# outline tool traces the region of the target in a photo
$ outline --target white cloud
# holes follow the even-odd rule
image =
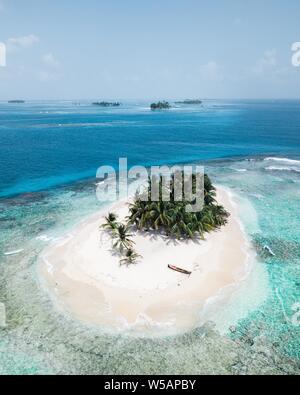
[[[206,80],[215,81],[221,81],[223,78],[219,65],[214,61],[211,61],[205,64],[200,67],[200,74],[202,78],[202,79]]]
[[[56,59],[52,53],[47,53],[42,57],[42,61],[47,67],[55,69],[59,68],[60,64],[60,62]]]
[[[20,49],[25,49],[31,47],[35,44],[39,42],[41,40],[35,35],[31,34],[29,35],[16,38],[12,38],[8,39],[6,43],[8,52],[9,51],[16,51]]]
[[[264,55],[257,61],[253,69],[253,72],[257,74],[263,74],[267,72],[268,73],[276,68],[277,64],[277,55],[276,50],[272,49],[274,50],[269,50],[265,51]]]

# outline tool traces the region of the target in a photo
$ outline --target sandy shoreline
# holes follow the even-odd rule
[[[73,229],[71,233],[48,247],[41,256],[39,271],[42,282],[50,293],[56,305],[84,322],[100,325],[104,328],[132,328],[139,330],[167,327],[179,330],[185,330],[196,326],[201,318],[201,313],[207,303],[217,297],[221,291],[241,281],[245,276],[253,256],[249,243],[241,227],[235,207],[228,192],[222,188],[218,188],[217,200],[231,213],[228,224],[220,230],[206,235],[206,241],[167,241],[164,237],[151,234],[138,234],[134,235],[135,248],[143,258],[135,265],[119,267],[119,257],[111,253],[111,240],[105,232],[99,231],[99,227],[108,211],[115,211],[121,219],[127,214],[127,203],[122,201],[107,209],[93,215],[83,221]],[[167,268],[168,263],[193,271],[191,276],[177,273]]]

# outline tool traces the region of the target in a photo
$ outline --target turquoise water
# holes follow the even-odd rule
[[[300,119],[300,102],[215,102],[211,101],[201,109],[180,107],[167,113],[150,113],[145,104],[128,104],[120,109],[98,110],[86,104],[75,108],[69,103],[30,103],[23,107],[0,104],[0,139],[1,147],[0,170],[0,275],[0,302],[5,303],[7,327],[0,329],[0,374],[81,373],[175,373],[231,373],[235,374],[268,373],[300,373],[300,308],[296,306],[300,301],[300,188]],[[183,335],[154,338],[135,338],[129,334],[106,334],[99,328],[86,326],[55,310],[48,296],[40,286],[36,272],[37,257],[50,241],[68,230],[85,216],[101,207],[95,196],[95,169],[102,164],[116,164],[119,156],[128,156],[130,164],[178,163],[195,161],[203,164],[215,183],[230,187],[239,209],[241,220],[258,256],[257,263],[243,283],[233,294],[221,314],[208,314],[207,319],[216,323],[205,325]],[[22,249],[20,253],[8,256],[3,254]],[[276,256],[271,256],[263,247],[269,247]]]

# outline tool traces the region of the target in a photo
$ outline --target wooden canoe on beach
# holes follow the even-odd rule
[[[179,268],[173,265],[168,265],[168,269],[169,268],[172,270],[179,272],[183,274],[190,275],[192,274],[192,272]]]

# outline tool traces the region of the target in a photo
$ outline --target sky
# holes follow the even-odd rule
[[[7,67],[0,67],[0,100],[21,98],[26,99],[131,99],[135,99],[226,98],[300,98],[300,68],[292,65],[292,44],[300,40],[299,18],[300,14],[300,0],[294,0],[179,0],[111,0],[0,0],[0,41],[6,45]]]

